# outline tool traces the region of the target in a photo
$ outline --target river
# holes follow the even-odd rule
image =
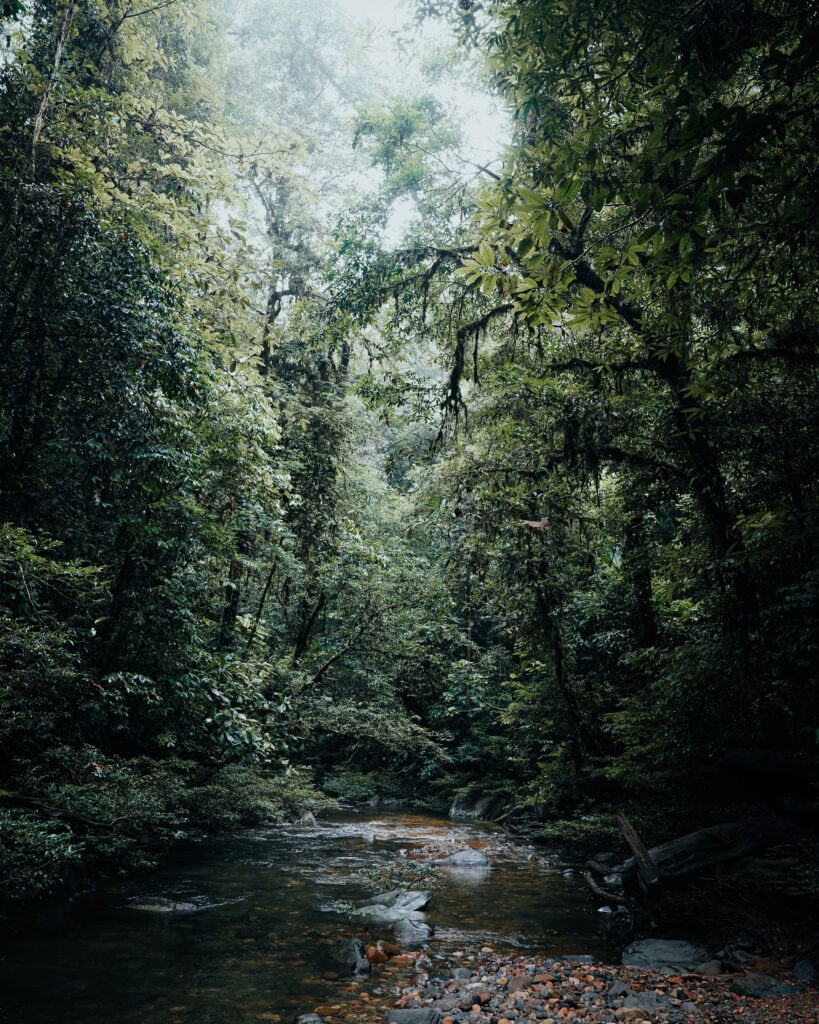
[[[0,941],[0,1020],[5,1024],[240,1024],[264,1021],[290,1023],[298,1013],[324,1007],[340,1021],[379,1021],[401,987],[411,983],[413,962],[400,958],[378,965],[366,979],[345,978],[327,956],[338,937],[389,938],[389,926],[365,928],[345,912],[351,902],[377,892],[380,869],[408,862],[414,849],[453,845],[485,848],[492,861],[492,871],[440,872],[425,918],[436,929],[429,946],[433,975],[468,962],[475,947],[525,953],[613,955],[614,949],[601,938],[602,917],[589,902],[579,879],[542,850],[515,844],[492,825],[455,823],[419,813],[373,812],[329,815],[314,826],[278,826],[225,837],[182,841],[159,871],[107,889],[55,928],[13,934]]]

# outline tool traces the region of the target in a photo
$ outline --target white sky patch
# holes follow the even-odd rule
[[[449,26],[441,20],[428,20],[418,34],[418,55],[399,50],[396,36],[407,28],[412,18],[413,0],[336,0],[337,5],[352,18],[366,24],[369,29],[370,42],[367,53],[372,62],[384,71],[389,87],[397,92],[429,91],[442,101],[455,107],[465,140],[465,156],[480,163],[497,160],[509,136],[508,118],[495,98],[469,87],[447,82],[440,85],[425,83],[422,77],[420,58],[425,47],[454,44],[455,38]]]
[[[508,117],[495,98],[470,86],[447,80],[439,84],[424,82],[421,67],[421,58],[425,50],[454,44],[455,38],[449,26],[440,20],[426,22],[418,35],[417,52],[413,53],[414,47],[399,47],[398,35],[405,36],[412,17],[413,0],[336,0],[337,5],[350,17],[360,22],[368,40],[367,55],[370,61],[382,71],[390,91],[407,94],[428,92],[453,109],[463,134],[462,154],[468,160],[480,165],[498,167],[501,155],[510,133]],[[409,199],[397,203],[385,234],[388,242],[395,243],[412,217],[414,205]],[[472,177],[477,171],[466,163],[461,169],[465,177]]]
[[[400,29],[407,21],[411,14],[411,4],[403,0],[336,0],[339,6],[351,16],[363,20],[371,21],[376,27],[385,27],[391,29]]]

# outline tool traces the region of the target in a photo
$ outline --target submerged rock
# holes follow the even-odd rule
[[[710,955],[704,947],[681,940],[647,939],[634,942],[623,951],[622,958],[623,965],[658,971],[668,968],[674,971],[693,971],[701,964],[707,964],[711,959]]]
[[[433,935],[433,928],[428,924],[419,920],[402,919],[395,922],[393,928],[393,932],[397,940],[404,945],[419,945],[427,941]]]

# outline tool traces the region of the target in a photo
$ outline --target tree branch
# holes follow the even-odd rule
[[[131,817],[130,815],[121,816],[112,822],[103,822],[80,815],[62,808],[53,806],[45,801],[22,794],[5,791],[0,791],[0,802],[14,806],[29,808],[35,809],[48,817],[84,825],[84,826],[109,831],[113,831],[118,823]]]

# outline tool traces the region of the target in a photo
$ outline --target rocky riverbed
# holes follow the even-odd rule
[[[434,966],[424,951],[415,956],[415,981],[399,991],[393,1007],[385,1011],[353,996],[348,1001],[299,1018],[301,1024],[380,1021],[386,1024],[522,1024],[529,1021],[545,1024],[721,1024],[816,1024],[819,1020],[819,993],[815,987],[816,969],[812,963],[750,958],[746,968],[726,972],[721,961],[715,959],[702,963],[697,970],[679,969],[667,962],[652,968],[629,965],[603,965],[584,955],[561,958],[524,957],[508,958],[486,948],[464,953],[464,967],[456,968],[446,980],[429,977]]]

